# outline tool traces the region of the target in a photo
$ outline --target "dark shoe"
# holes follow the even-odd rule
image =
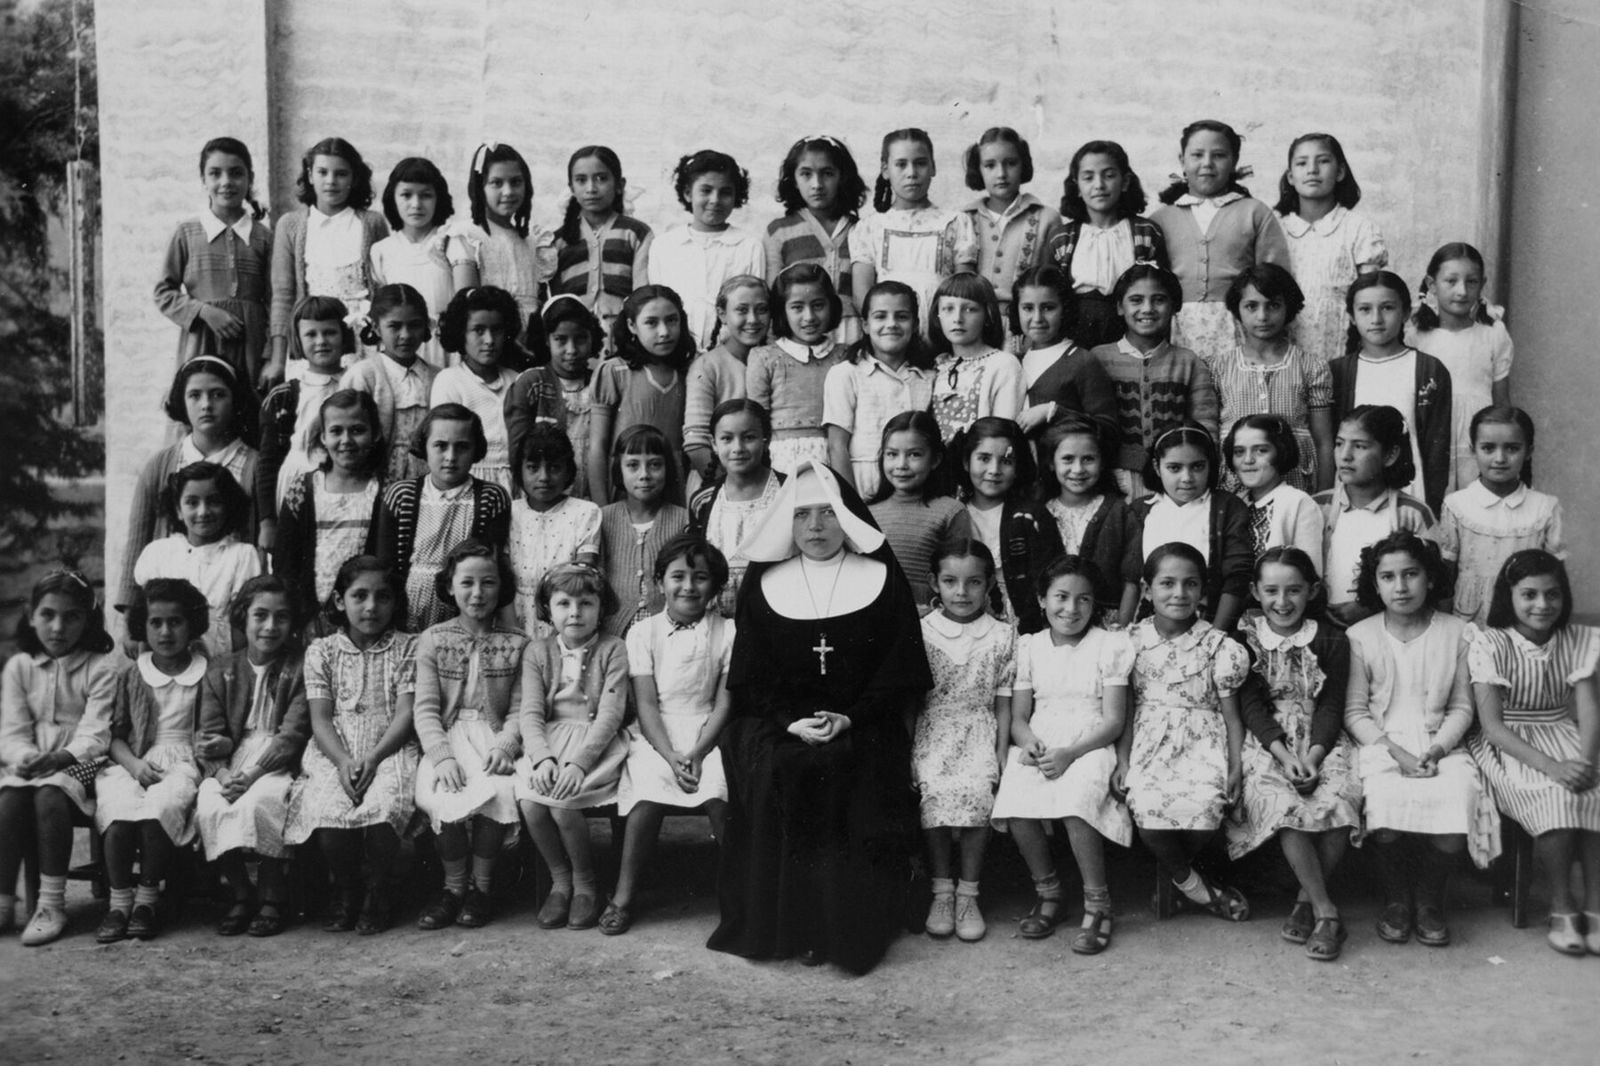
[[[625,934],[630,928],[633,922],[631,911],[628,907],[618,905],[609,901],[598,922],[598,927],[603,934],[612,936]]]
[[[379,889],[370,889],[360,911],[356,926],[357,934],[363,936],[376,935],[387,930],[391,923],[391,905],[386,893]]]
[[[1025,939],[1042,939],[1050,937],[1061,922],[1062,901],[1058,899],[1047,900],[1039,897],[1028,915],[1023,918],[1019,924],[1018,935]],[[1051,911],[1046,912],[1046,907],[1053,907]]]
[[[1312,931],[1306,942],[1305,953],[1309,958],[1319,961],[1334,961],[1339,958],[1347,933],[1342,920],[1338,918],[1315,919]]]
[[[323,929],[328,932],[348,932],[356,929],[360,908],[360,897],[353,892],[341,892],[337,897],[326,918]]]
[[[252,913],[252,908],[249,901],[235,901],[218,924],[217,931],[219,935],[229,937],[237,936],[245,932],[250,924]]]
[[[283,932],[286,927],[286,921],[281,912],[281,905],[273,902],[262,903],[261,908],[249,925],[247,932],[250,937],[261,938],[275,936]]]
[[[1104,951],[1110,945],[1112,928],[1112,913],[1108,910],[1086,912],[1082,926],[1073,939],[1070,946],[1074,953],[1082,955],[1096,955]]]
[[[135,905],[129,919],[126,932],[129,937],[140,940],[146,940],[153,939],[158,933],[158,919],[154,908],[148,905]]]
[[[128,913],[119,909],[112,909],[107,911],[95,934],[96,942],[102,944],[111,944],[127,938],[130,918]]]
[[[542,929],[553,929],[565,927],[568,921],[572,898],[570,892],[553,888],[537,913],[536,922]]]
[[[1410,907],[1404,903],[1392,902],[1386,905],[1377,923],[1376,930],[1380,938],[1391,943],[1405,943],[1410,939],[1412,931],[1412,915]]]
[[[417,926],[423,930],[437,930],[445,928],[455,923],[462,908],[463,898],[446,889],[441,891],[436,899],[425,907],[418,919]]]
[[[1449,945],[1451,941],[1451,932],[1445,920],[1442,908],[1424,904],[1417,907],[1415,922],[1415,933],[1418,943],[1432,947],[1441,947]]]
[[[1301,900],[1294,904],[1280,932],[1281,939],[1294,944],[1306,944],[1313,931],[1315,919],[1313,910],[1310,902]]]
[[[580,894],[573,897],[568,916],[567,929],[582,930],[593,928],[598,924],[601,909],[597,897],[587,894]]]
[[[475,886],[469,886],[461,905],[460,911],[456,918],[456,924],[468,928],[480,928],[490,923],[493,918],[493,901],[489,895],[481,891]]]

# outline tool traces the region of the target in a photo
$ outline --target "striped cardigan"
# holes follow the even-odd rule
[[[599,292],[625,299],[641,281],[652,233],[648,225],[627,215],[616,214],[597,232],[580,219],[578,225],[585,238],[571,242],[559,240],[555,274],[548,284],[551,294],[569,294],[582,298],[588,296],[595,266],[592,260],[594,247],[599,249]]]
[[[316,588],[317,523],[313,480],[316,473],[308,471],[296,479],[287,487],[284,500],[278,511],[277,533],[272,552],[272,568],[295,592],[302,609],[310,610],[318,604]],[[376,494],[362,551],[365,555],[378,553],[376,534],[384,497],[381,489]]]
[[[1153,262],[1166,269],[1170,268],[1164,235],[1159,224],[1141,216],[1134,216],[1130,220],[1135,263]],[[1085,222],[1068,219],[1050,240],[1044,260],[1060,268],[1071,282],[1071,265]]]
[[[390,560],[404,578],[412,562],[420,498],[424,476],[394,483],[386,489],[378,512],[376,541],[378,554]],[[509,537],[510,513],[510,496],[498,485],[472,477],[473,516],[469,536],[503,550]]]

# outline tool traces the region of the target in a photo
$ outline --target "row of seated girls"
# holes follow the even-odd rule
[[[886,136],[872,214],[849,150],[828,136],[795,143],[778,183],[787,214],[758,242],[727,222],[750,179],[721,152],[684,156],[674,178],[691,223],[654,237],[626,212],[621,165],[607,148],[580,148],[567,167],[572,199],[558,234],[534,232],[527,162],[505,144],[475,152],[468,184],[472,223],[452,223],[447,183],[426,159],[396,166],[375,216],[371,171],[346,141],[319,142],[303,159],[300,209],[269,232],[251,202],[249,151],[222,138],[201,152],[210,212],[175,235],[156,300],[182,327],[182,360],[165,405],[186,434],[150,460],[135,488],[125,574],[113,586],[127,625],[117,652],[83,578],[63,572],[35,589],[24,651],[7,664],[0,745],[0,888],[34,855],[41,877],[36,900],[0,899],[31,944],[64,931],[61,891],[73,818],[94,818],[113,892],[101,938],[155,935],[158,891],[176,849],[198,840],[235,892],[222,931],[272,935],[285,923],[282,861],[295,847],[318,846],[335,884],[329,927],[377,932],[392,921],[394,856],[405,831],[432,829],[446,884],[418,921],[430,928],[490,921],[494,855],[525,829],[554,874],[538,923],[626,932],[663,807],[726,802],[715,743],[728,700],[719,680],[746,561],[738,550],[791,475],[823,462],[868,503],[919,603],[934,685],[917,720],[913,760],[933,881],[930,935],[982,938],[979,881],[990,828],[1014,834],[1039,892],[1021,934],[1048,937],[1067,914],[1043,825],[1063,818],[1085,891],[1075,951],[1104,951],[1113,931],[1101,840],[1145,842],[1185,899],[1231,920],[1249,916],[1243,894],[1190,862],[1217,829],[1238,856],[1277,836],[1303,887],[1283,931],[1317,960],[1336,958],[1347,932],[1325,885],[1348,840],[1371,843],[1385,888],[1380,937],[1447,944],[1444,879],[1460,854],[1493,856],[1497,807],[1529,828],[1553,871],[1583,858],[1586,896],[1554,877],[1550,943],[1570,955],[1600,950],[1593,634],[1572,624],[1558,502],[1530,487],[1534,421],[1509,403],[1510,337],[1483,297],[1483,257],[1464,243],[1438,248],[1418,300],[1394,273],[1336,138],[1312,133],[1291,145],[1276,213],[1239,186],[1239,135],[1210,120],[1183,131],[1183,178],[1153,214],[1120,146],[1095,140],[1074,155],[1060,216],[1020,189],[1033,173],[1027,142],[998,127],[967,153],[971,208],[947,213],[927,202],[934,148],[918,129]],[[598,890],[580,810],[615,801],[629,818],[622,874],[609,899]]]

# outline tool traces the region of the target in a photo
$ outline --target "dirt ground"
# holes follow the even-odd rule
[[[1340,883],[1352,936],[1340,962],[1318,965],[1277,937],[1288,900],[1257,891],[1255,920],[1236,926],[1190,912],[1158,924],[1150,908],[1151,869],[1134,853],[1113,856],[1118,921],[1112,950],[1094,959],[1071,954],[1067,928],[1042,943],[1017,940],[1014,923],[1031,905],[1027,881],[1008,840],[996,839],[985,888],[990,935],[976,946],[904,935],[873,974],[860,978],[792,963],[753,963],[703,949],[714,922],[713,849],[700,820],[672,819],[635,929],[623,937],[536,928],[526,890],[485,930],[417,931],[409,910],[395,929],[377,938],[326,934],[306,922],[269,941],[217,938],[209,905],[200,902],[157,941],[97,947],[91,937],[101,909],[81,883],[70,887],[72,930],[53,946],[25,951],[8,935],[0,945],[0,1062],[128,1063],[621,1063],[1129,1063],[1600,1062],[1600,958],[1560,958],[1545,945],[1540,924],[1516,931],[1479,878],[1459,877],[1453,890],[1455,945],[1441,950],[1382,944],[1371,930],[1378,904],[1359,883]],[[607,830],[595,823],[602,856]]]

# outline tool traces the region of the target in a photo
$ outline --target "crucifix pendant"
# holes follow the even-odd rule
[[[818,644],[811,649],[818,654],[820,674],[825,676],[827,672],[827,655],[838,648],[828,645],[825,634],[820,634]]]

